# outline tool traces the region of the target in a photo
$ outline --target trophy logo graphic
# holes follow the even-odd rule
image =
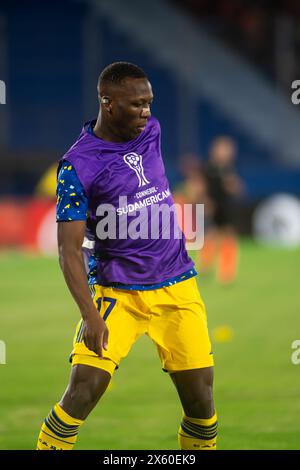
[[[145,176],[142,161],[142,155],[138,155],[137,153],[132,152],[123,156],[123,158],[126,164],[133,170],[134,170],[138,178],[139,184],[138,188],[146,185],[150,183]]]

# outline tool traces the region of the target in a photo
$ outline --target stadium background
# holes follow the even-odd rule
[[[82,123],[97,114],[96,85],[100,70],[111,61],[128,60],[144,68],[151,80],[155,95],[153,114],[159,118],[163,131],[163,154],[172,190],[181,185],[184,156],[193,154],[205,162],[212,140],[219,135],[231,135],[238,147],[237,170],[247,190],[240,204],[238,229],[241,236],[240,264],[237,278],[231,286],[220,286],[213,276],[198,276],[199,286],[207,306],[216,362],[215,394],[220,422],[219,449],[299,449],[299,367],[291,361],[293,340],[300,339],[299,264],[300,260],[299,209],[300,183],[300,116],[298,107],[291,103],[292,82],[300,78],[299,38],[300,10],[297,1],[278,2],[270,9],[269,2],[225,1],[177,1],[153,0],[148,4],[136,0],[36,1],[2,0],[0,8],[0,79],[6,83],[6,104],[0,104],[0,260],[1,264],[0,281],[0,339],[7,350],[0,363],[0,449],[30,449],[34,447],[41,420],[65,388],[69,371],[68,357],[74,328],[79,315],[66,288],[58,267],[55,244],[52,180],[42,180],[43,176],[68,148],[79,134]],[[161,371],[155,350],[146,338],[139,341],[114,377],[112,387],[85,424],[78,441],[77,449],[175,449],[177,429],[181,412],[171,381]],[[262,228],[255,226],[255,209],[271,197],[285,194],[280,204],[274,205]]]

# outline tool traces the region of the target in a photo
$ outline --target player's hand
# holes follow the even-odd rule
[[[88,349],[94,352],[101,358],[103,358],[102,349],[107,350],[108,342],[108,330],[104,321],[97,311],[95,310],[96,314],[89,315],[84,321],[84,327],[83,340]]]

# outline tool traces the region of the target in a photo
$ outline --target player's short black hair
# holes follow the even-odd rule
[[[134,64],[127,62],[121,61],[119,62],[115,62],[111,64],[104,68],[99,77],[98,83],[103,82],[101,81],[109,82],[117,84],[120,84],[124,79],[128,77],[133,78],[147,78],[146,74],[141,68]]]

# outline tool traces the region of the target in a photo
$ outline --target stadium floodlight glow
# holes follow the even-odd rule
[[[6,104],[6,86],[4,81],[2,80],[0,80],[0,104]]]

